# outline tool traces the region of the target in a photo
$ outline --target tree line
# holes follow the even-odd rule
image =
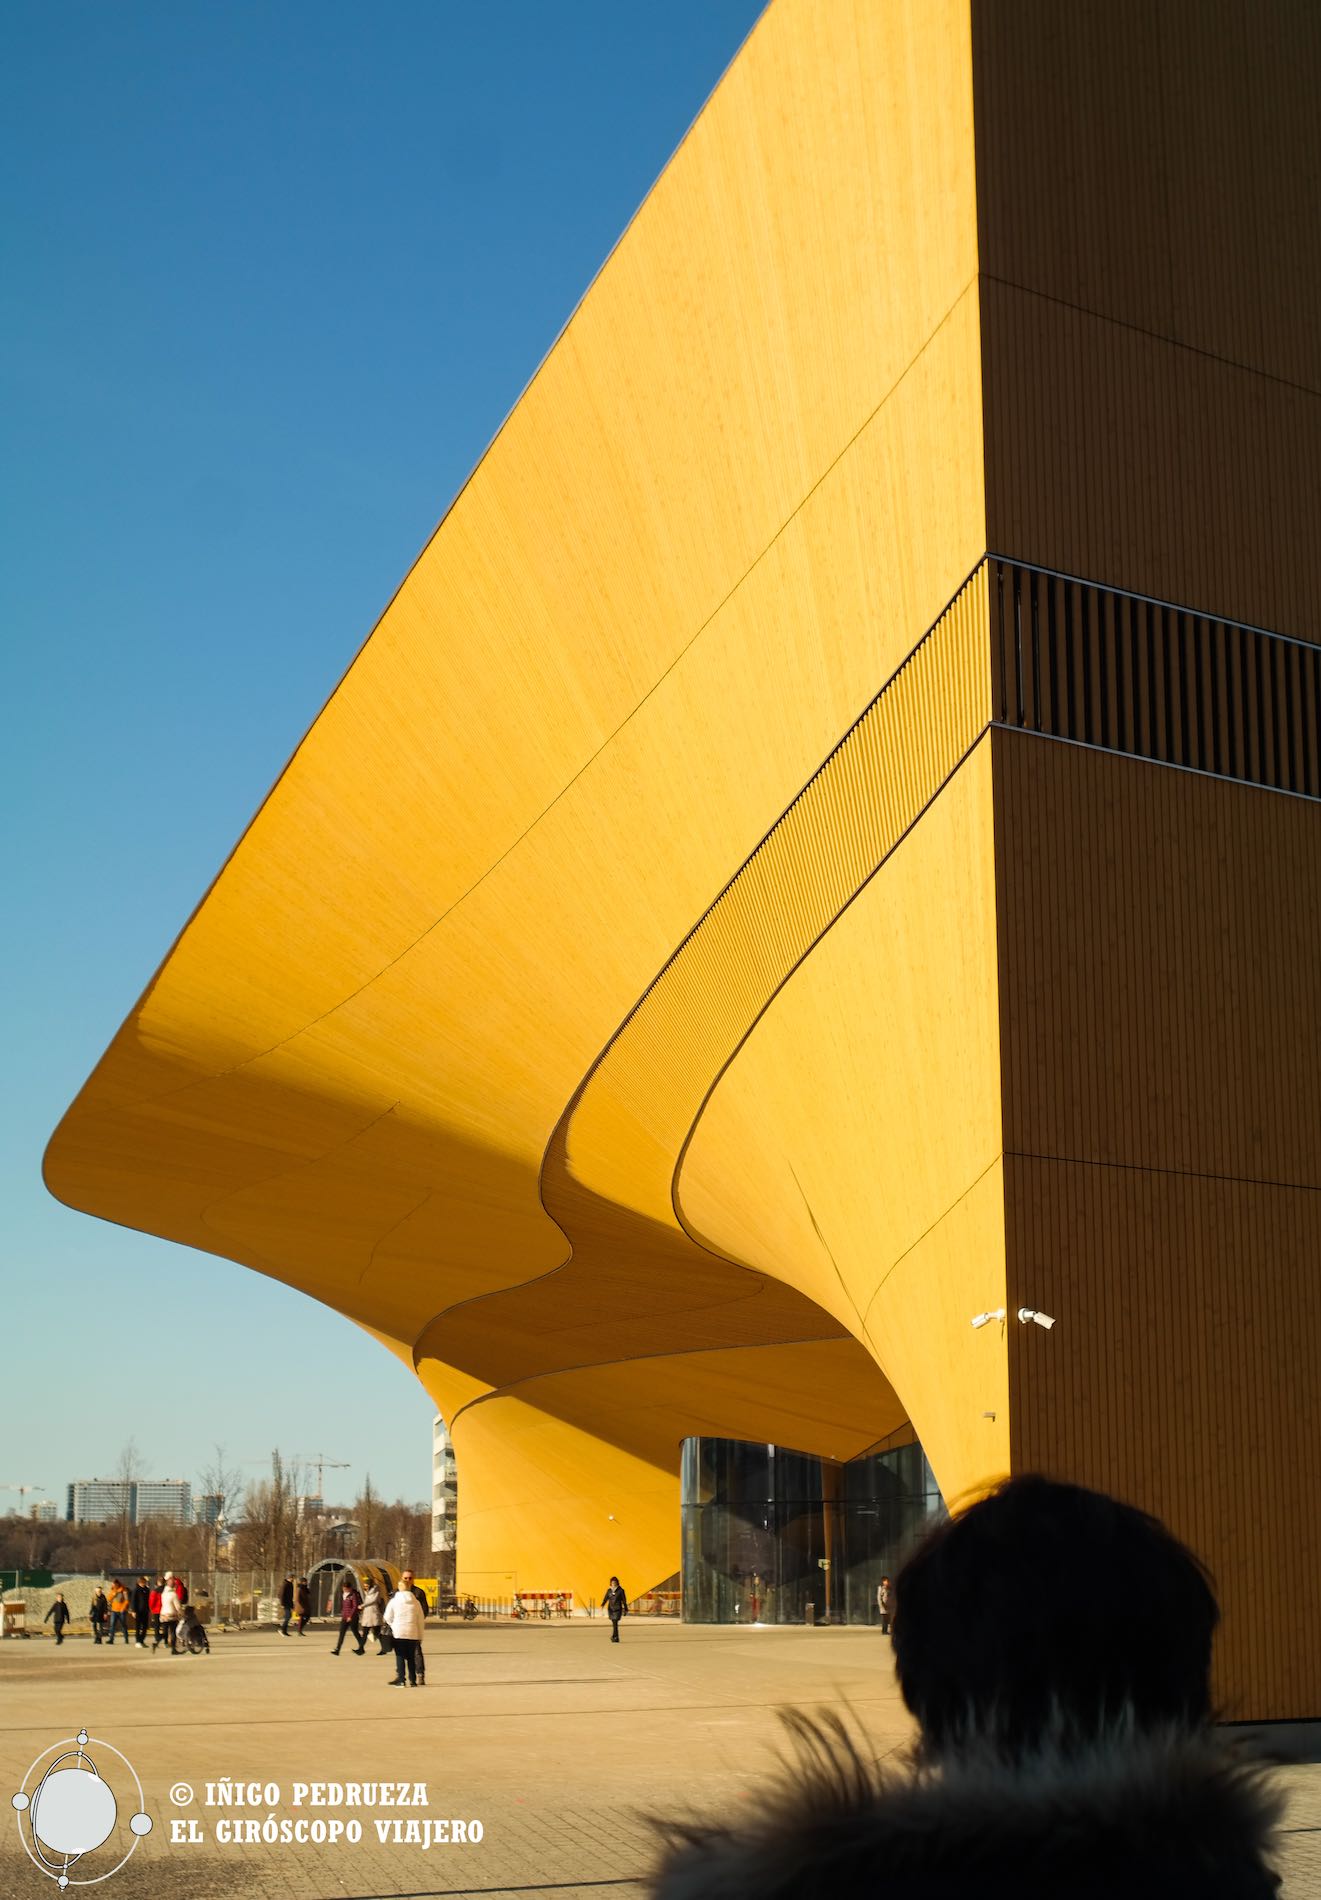
[[[209,1572],[217,1568],[305,1574],[322,1556],[383,1557],[423,1574],[432,1574],[429,1509],[381,1498],[368,1474],[348,1511],[311,1513],[305,1502],[312,1488],[310,1468],[276,1449],[271,1454],[268,1475],[247,1481],[228,1461],[223,1446],[200,1475],[194,1493],[194,1512],[207,1518],[184,1527],[163,1516],[133,1523],[128,1507],[105,1523],[40,1522],[25,1516],[0,1518],[0,1567],[89,1574],[158,1574],[165,1566],[183,1572]],[[125,1486],[141,1476],[141,1462],[132,1439],[121,1453],[113,1478]]]

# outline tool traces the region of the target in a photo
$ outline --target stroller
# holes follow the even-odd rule
[[[176,1637],[178,1649],[194,1654],[209,1653],[210,1647],[206,1631],[199,1619],[194,1607],[189,1604],[184,1606]]]

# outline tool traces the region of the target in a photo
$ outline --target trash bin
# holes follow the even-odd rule
[[[804,1612],[804,1623],[808,1626],[814,1626],[816,1613],[814,1604],[810,1602],[806,1606]]]

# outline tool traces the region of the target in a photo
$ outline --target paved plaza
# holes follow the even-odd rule
[[[632,1618],[614,1647],[602,1622],[530,1627],[451,1624],[427,1630],[427,1687],[393,1690],[389,1660],[331,1651],[333,1632],[313,1627],[301,1641],[271,1632],[215,1635],[210,1657],[182,1658],[79,1641],[15,1640],[0,1645],[0,1735],[6,1796],[18,1789],[33,1758],[79,1731],[124,1753],[139,1774],[154,1827],[107,1891],[116,1900],[341,1897],[504,1895],[608,1898],[633,1893],[653,1851],[643,1812],[727,1811],[754,1797],[775,1769],[778,1738],[772,1710],[786,1704],[847,1709],[879,1758],[902,1753],[913,1734],[893,1681],[888,1644],[875,1630],[694,1627]],[[426,1805],[360,1808],[362,1843],[216,1843],[216,1823],[349,1818],[355,1810],[294,1801],[296,1783],[426,1783]],[[1289,1796],[1283,1864],[1288,1900],[1321,1894],[1321,1766],[1281,1770]],[[17,1896],[55,1891],[22,1856],[6,1798],[0,1891]],[[277,1783],[278,1805],[206,1807],[205,1783]],[[409,1821],[480,1821],[480,1842],[409,1841]],[[170,1843],[191,1822],[201,1841]],[[102,1871],[92,1856],[70,1875]]]

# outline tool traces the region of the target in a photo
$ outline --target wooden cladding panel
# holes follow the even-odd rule
[[[1311,1502],[1321,1489],[1321,1414],[1316,1373],[1321,1360],[1321,1193],[1254,1182],[1005,1155],[1006,1305],[1030,1304],[1057,1316],[1049,1335],[1032,1326],[1009,1329],[1011,1438],[1014,1470],[1039,1470],[1103,1489],[1156,1513],[1205,1559],[1215,1578],[1224,1623],[1217,1642],[1215,1695],[1228,1718],[1314,1718],[1321,1714],[1321,1535]]]
[[[1316,754],[1316,685],[1321,652],[1263,631],[1241,628],[1163,604],[1135,599],[1013,562],[990,561],[992,669],[998,723],[1314,797],[1321,766]]]
[[[1101,1163],[1165,1168],[1321,1187],[1321,810],[1310,801],[997,730],[995,758],[1001,901],[1006,1148]],[[1082,1056],[1077,1083],[1067,1082],[1072,1053]]]
[[[950,1500],[1008,1471],[1006,1348],[1000,1329],[974,1332],[968,1315],[1003,1303],[1000,1079],[992,783],[989,736],[984,738],[880,869],[779,991],[719,1080],[697,1122],[675,1187],[685,1224],[712,1249],[793,1283],[845,1319],[890,1378]]]
[[[1044,1468],[1110,1489],[1156,1511],[1210,1561],[1226,1612],[1218,1683],[1235,1714],[1321,1716],[1321,1633],[1316,1532],[1308,1502],[1321,1484],[1321,955],[1321,808],[1305,799],[1000,729],[993,734],[1006,1199],[1006,1305],[1038,1305],[1060,1321],[1048,1336],[1028,1327],[1010,1337],[1013,1468]]]
[[[1033,0],[972,0],[980,268],[990,276],[1275,378],[1321,390],[1321,249],[1315,205],[1321,184],[1321,12],[1308,0]]]
[[[685,939],[601,1057],[550,1150],[546,1187],[553,1212],[556,1182],[569,1156],[574,1179],[597,1194],[664,1220],[670,1215],[673,1162],[709,1087],[770,998],[904,835],[985,730],[991,714],[987,651],[986,564],[982,564]]]
[[[981,281],[988,546],[1065,573],[1308,638],[1321,631],[1321,549],[1317,529],[1317,499],[1321,492],[1321,396],[983,275]]]

